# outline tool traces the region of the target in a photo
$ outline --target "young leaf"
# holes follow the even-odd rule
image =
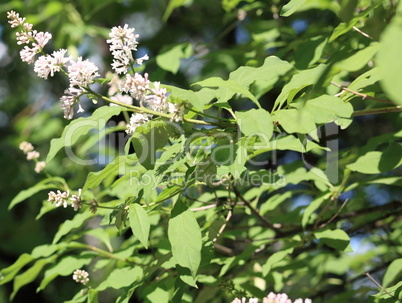
[[[58,263],[53,266],[49,269],[45,271],[43,280],[42,280],[40,285],[37,289],[38,292],[42,290],[53,280],[58,276],[67,276],[73,274],[74,270],[82,268],[84,266],[89,265],[93,258],[89,256],[83,257],[78,257],[68,256],[58,261]]]
[[[264,277],[268,274],[274,265],[284,259],[285,257],[293,252],[293,248],[290,248],[276,252],[269,257],[267,261],[262,267],[262,273]]]
[[[56,185],[60,185],[61,178],[53,177],[52,178],[48,178],[41,181],[35,185],[29,188],[30,189],[23,190],[13,198],[8,208],[9,210],[13,208],[16,205],[20,203],[29,198],[35,194],[43,190],[48,189],[53,189],[58,186]],[[47,194],[46,197],[47,199]]]
[[[193,53],[191,43],[181,43],[183,44],[178,44],[171,47],[167,50],[156,56],[156,62],[158,66],[165,70],[176,74],[180,67],[181,59],[190,57]]]
[[[53,240],[52,244],[54,244],[58,242],[61,238],[75,228],[81,227],[86,220],[92,216],[94,215],[88,211],[86,212],[76,214],[72,220],[67,220],[63,223],[60,226]]]
[[[148,240],[150,229],[150,222],[148,214],[141,205],[137,204],[138,203],[134,203],[129,205],[129,212],[128,216],[130,224],[130,226],[135,237],[143,244],[146,249],[148,249]]]
[[[327,230],[315,232],[314,235],[315,237],[330,247],[344,251],[351,251],[350,248],[349,243],[350,245],[350,239],[348,235],[343,230],[339,229],[334,229],[336,230]]]
[[[172,247],[172,253],[176,263],[183,267],[190,269],[192,276],[195,277],[201,260],[202,241],[200,228],[193,214],[184,203],[178,200],[172,210],[168,228],[168,237]]]
[[[386,273],[384,274],[382,286],[385,288],[391,286],[395,281],[395,283],[398,281],[402,281],[402,258],[401,258],[394,260],[388,267]]]
[[[2,285],[12,280],[15,276],[23,267],[35,259],[30,255],[25,253],[21,255],[20,255],[16,261],[11,265],[9,267],[3,268],[0,272],[1,279],[0,280],[0,285]]]
[[[401,74],[402,66],[402,60],[399,59],[402,52],[402,17],[397,14],[381,36],[381,46],[378,52],[377,59],[376,61],[383,77],[381,84],[384,90],[392,100],[402,106],[402,72]]]
[[[154,166],[156,162],[156,151],[161,148],[165,146],[168,142],[170,137],[176,136],[176,128],[172,124],[165,121],[159,120],[151,121],[144,125],[138,127],[132,137],[132,141],[138,160],[146,169],[151,170]]]
[[[245,112],[236,112],[237,118],[241,132],[246,136],[258,135],[266,142],[268,142],[272,136],[273,130],[273,124],[271,116],[266,110],[262,109],[252,109]]]
[[[287,17],[291,15],[295,12],[296,12],[298,8],[302,6],[306,1],[307,0],[292,0],[287,3],[287,4],[283,6],[281,11],[280,14],[283,17]]]
[[[61,137],[60,138],[52,139],[50,145],[50,149],[46,159],[47,163],[51,161],[55,156],[59,150],[65,147],[71,146],[77,142],[80,137],[86,134],[93,129],[101,130],[105,125],[108,120],[113,116],[118,115],[124,108],[117,106],[102,106],[95,110],[91,116],[87,117],[83,117],[73,120],[69,125],[65,127]]]
[[[192,85],[199,85],[203,87],[216,87],[219,89],[217,90],[222,90],[227,93],[227,90],[230,91],[228,98],[232,98],[231,97],[235,93],[239,93],[253,101],[260,109],[262,107],[261,106],[255,96],[253,95],[238,82],[234,80],[223,80],[222,78],[216,77],[213,77],[197,82]],[[225,100],[226,101],[229,99]]]

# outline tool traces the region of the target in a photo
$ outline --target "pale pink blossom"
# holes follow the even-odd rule
[[[85,87],[93,83],[95,78],[99,76],[98,71],[98,67],[87,59],[82,61],[82,57],[78,57],[77,61],[70,60],[71,65],[68,68],[68,74],[70,81],[70,85],[75,86],[75,85]]]
[[[35,56],[40,50],[38,47],[30,48],[27,46],[25,46],[20,52],[21,61],[26,62],[29,64],[33,63],[35,60]]]
[[[38,161],[35,166],[35,172],[40,173],[46,166],[46,162],[42,161]]]
[[[34,150],[34,146],[30,143],[26,141],[24,141],[20,143],[19,148],[21,150],[26,154],[29,152]]]
[[[110,49],[114,58],[113,60],[112,67],[118,74],[124,73],[125,74],[132,63],[142,64],[144,60],[149,60],[148,56],[146,55],[136,60],[135,61],[133,57],[132,52],[137,50],[138,40],[137,42],[138,35],[134,34],[135,28],[129,28],[126,23],[123,28],[121,26],[113,27],[109,35],[111,39],[107,39],[107,43],[111,44]]]
[[[29,151],[27,154],[27,160],[34,160],[39,158],[40,157],[40,153],[36,151]]]
[[[148,74],[146,73],[145,72],[144,77],[138,73],[135,73],[134,76],[127,74],[125,79],[121,81],[119,85],[119,89],[124,92],[128,93],[134,98],[140,101],[146,100],[145,99],[145,97],[149,89],[149,85],[150,81],[148,79]]]
[[[73,274],[73,280],[84,285],[86,285],[89,281],[89,273],[84,270],[75,270]]]
[[[126,133],[129,134],[133,134],[138,126],[140,126],[148,122],[151,116],[152,115],[139,113],[133,113],[130,118],[130,122],[126,127]]]
[[[35,48],[35,46],[39,47],[39,49],[43,49],[44,46],[49,42],[52,37],[52,36],[50,33],[46,32],[38,32],[34,37],[35,41],[37,41],[32,44]]]
[[[52,191],[48,193],[48,201],[51,203],[55,203],[55,205],[56,207],[63,206],[65,209],[68,205],[69,191],[63,192],[62,192],[59,190],[57,190],[57,193],[56,193]]]
[[[71,205],[74,209],[74,211],[76,211],[80,208],[82,207],[82,200],[81,196],[82,192],[82,189],[79,189],[78,191],[78,195],[72,195],[70,199],[71,201]]]

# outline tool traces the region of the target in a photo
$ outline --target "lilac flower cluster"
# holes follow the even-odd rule
[[[82,190],[80,189],[79,188],[78,195],[72,195],[70,198],[70,194],[69,191],[63,192],[62,192],[58,189],[56,194],[53,190],[48,193],[48,201],[51,203],[55,203],[56,208],[57,207],[62,206],[67,209],[68,203],[69,201],[76,212],[81,206],[82,208],[82,201],[81,194]]]
[[[149,59],[148,54],[134,60],[133,51],[137,50],[138,40],[138,34],[134,34],[135,29],[126,24],[123,26],[113,27],[107,41],[110,45],[110,50],[113,56],[112,68],[116,73],[110,82],[109,95],[112,101],[122,105],[132,106],[134,98],[138,101],[141,107],[145,107],[156,113],[172,114],[171,120],[180,121],[183,115],[183,108],[179,105],[168,102],[168,94],[166,89],[161,87],[160,82],[151,83],[146,72],[143,76],[133,70],[135,64],[140,64]],[[61,49],[50,54],[43,53],[43,47],[49,42],[52,37],[50,33],[39,32],[32,30],[33,25],[25,22],[26,18],[21,18],[17,12],[9,11],[7,16],[12,27],[20,27],[17,37],[18,44],[31,44],[31,48],[27,46],[21,51],[21,60],[30,63],[34,63],[34,71],[42,78],[52,77],[58,72],[62,72],[69,77],[69,86],[60,99],[60,105],[66,119],[72,119],[74,114],[74,105],[78,104],[77,113],[84,111],[80,103],[80,97],[91,92],[89,87],[99,75],[97,66],[93,63],[80,57],[75,60],[71,56],[67,56],[67,50]],[[126,129],[127,134],[132,134],[138,126],[147,122],[153,115],[137,112],[132,115]],[[42,54],[39,58],[35,61],[36,54]],[[124,74],[123,79],[119,78],[118,74]]]
[[[30,143],[26,141],[20,142],[19,149],[22,150],[27,157],[27,160],[32,160],[36,162],[34,171],[38,173],[40,172],[46,167],[46,163],[43,161],[38,161],[39,156],[40,158],[40,154],[39,152],[34,150],[34,146]]]
[[[89,273],[84,270],[75,270],[73,274],[73,280],[77,282],[78,283],[83,283],[81,284],[86,285],[89,281]]]
[[[272,292],[270,292],[267,296],[262,299],[262,303],[312,303],[312,299],[304,299],[306,300],[301,299],[297,299],[293,302],[292,300],[288,298],[288,295],[284,293],[280,294],[276,294]],[[247,301],[246,302],[247,299],[243,297],[242,299],[236,298],[230,303],[257,303],[260,301],[256,298],[251,298]]]
[[[21,32],[17,33],[17,44],[21,45],[23,44],[27,44],[20,52],[21,60],[30,64],[34,62],[36,54],[40,53],[45,45],[47,44],[52,37],[51,33],[43,32],[37,32],[36,30],[32,30],[33,25],[26,22],[26,18],[21,18],[17,12],[13,11],[7,12],[7,17],[12,28],[19,27],[23,28]],[[32,44],[29,46],[27,45]]]

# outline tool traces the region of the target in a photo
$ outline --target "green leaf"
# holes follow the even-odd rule
[[[284,259],[285,257],[293,252],[293,248],[287,248],[289,249],[282,250],[274,253],[269,257],[267,261],[262,267],[262,273],[264,277],[267,276],[270,271],[274,265]]]
[[[402,258],[400,258],[395,260],[388,266],[387,270],[384,275],[383,280],[382,286],[385,288],[391,286],[392,284],[402,280]]]
[[[237,70],[230,73],[229,80],[233,80],[239,83],[247,89],[252,83],[254,87],[264,87],[264,91],[266,91],[274,85],[278,80],[280,76],[284,75],[292,69],[294,68],[289,62],[282,60],[274,56],[270,56],[265,59],[263,65],[259,67],[240,66]]]
[[[96,289],[100,291],[104,290],[109,287],[116,289],[121,289],[141,280],[143,276],[143,269],[138,266],[133,267],[115,268],[108,276],[107,280],[103,281]]]
[[[252,109],[245,112],[236,112],[237,119],[241,132],[246,136],[250,136],[257,135],[267,142],[269,141],[272,136],[273,132],[273,124],[271,116],[266,110],[262,109]]]
[[[30,189],[23,190],[17,194],[10,203],[9,207],[8,208],[9,210],[13,208],[16,205],[20,203],[29,198],[35,194],[43,190],[48,189],[53,189],[58,186],[56,185],[60,185],[60,180],[62,180],[61,178],[57,178],[56,176],[55,178],[51,177],[53,178],[48,178],[41,181],[35,185],[29,188]],[[47,199],[47,194],[46,197]]]
[[[137,127],[136,132],[133,134],[132,141],[138,160],[146,169],[151,170],[154,166],[156,162],[156,151],[159,149],[164,147],[168,142],[170,137],[174,137],[176,130],[172,124],[165,121],[159,120],[151,121],[141,126]]]
[[[339,98],[332,96],[327,95],[323,95],[314,99],[308,100],[304,104],[298,103],[293,103],[292,105],[297,107],[303,111],[307,111],[311,116],[316,124],[323,124],[331,122],[337,122],[337,118],[350,118],[353,113],[353,106],[349,103],[345,103]]]
[[[44,266],[53,261],[53,259],[41,259],[37,261],[36,261],[34,265],[26,271],[23,273],[14,278],[13,291],[11,295],[10,294],[10,299],[13,300],[13,299],[21,287],[34,281],[38,275],[39,275],[42,270]]]
[[[283,6],[281,11],[280,14],[283,17],[287,17],[291,15],[295,12],[296,12],[298,8],[302,6],[306,1],[307,0],[292,0],[287,3],[287,4]]]
[[[83,187],[83,193],[88,189],[96,188],[104,180],[112,175],[118,175],[116,174],[124,175],[125,173],[124,169],[128,166],[132,166],[135,161],[131,160],[128,156],[118,156],[113,162],[109,163],[106,167],[101,170],[97,172],[90,172],[87,177],[86,181]]]
[[[130,226],[135,237],[143,244],[146,249],[148,249],[148,240],[150,229],[150,222],[148,214],[141,205],[137,204],[138,203],[134,203],[129,206],[129,210],[128,219],[129,217]]]
[[[165,23],[173,11],[175,9],[188,3],[191,0],[170,0],[165,12],[163,16],[163,20]]]
[[[381,37],[381,45],[376,58],[376,61],[383,79],[381,81],[381,85],[391,100],[392,99],[396,104],[402,105],[402,72],[401,74],[402,66],[402,61],[399,56],[402,52],[402,16],[398,15],[393,18],[393,19],[388,27],[386,28]]]
[[[309,222],[310,217],[321,205],[325,200],[329,198],[330,194],[331,193],[327,193],[315,199],[308,205],[303,214],[302,219],[302,227],[305,228]]]
[[[313,131],[317,128],[313,118],[311,114],[307,111],[302,111],[294,109],[287,109],[285,110],[281,110],[274,112],[273,117],[274,121],[277,121],[282,128],[289,134],[296,133],[304,134],[308,134]]]
[[[53,266],[49,269],[45,271],[43,280],[42,280],[40,285],[37,289],[37,293],[42,290],[52,281],[59,276],[67,276],[72,274],[76,269],[80,269],[84,266],[89,265],[93,258],[88,256],[84,258],[79,257],[68,256],[58,261],[58,263]]]
[[[393,142],[388,145],[388,146],[383,152],[377,151],[371,151],[360,157],[353,163],[346,165],[348,169],[362,173],[369,174],[376,174],[390,171],[402,165],[402,144]]]
[[[324,73],[327,67],[323,63],[314,68],[306,70],[301,71],[293,76],[289,82],[284,86],[280,94],[277,98],[274,105],[274,110],[280,109],[286,101],[290,103],[299,91],[306,87],[316,84],[321,77]]]
[[[369,7],[365,10],[361,12],[347,23],[340,23],[334,30],[329,40],[329,42],[331,42],[338,38],[340,36],[348,32],[363,18],[364,18],[370,13],[377,7],[382,3],[380,2],[376,3],[376,4]]]
[[[15,276],[23,267],[35,259],[31,255],[24,253],[23,253],[23,254],[19,256],[17,260],[11,265],[8,267],[1,269],[0,272],[1,279],[0,280],[0,285],[2,285],[12,280]]]
[[[215,87],[221,89],[227,89],[227,90],[223,90],[227,95],[227,100],[231,98],[235,92],[243,95],[251,100],[260,108],[261,108],[261,106],[256,98],[246,89],[238,82],[234,80],[223,80],[222,78],[216,77],[212,77],[202,81],[194,83],[193,85],[199,85],[203,87]],[[227,92],[228,89],[229,92]]]
[[[168,228],[168,237],[172,247],[172,254],[177,264],[183,267],[190,269],[192,276],[195,277],[201,260],[202,241],[200,228],[196,220],[192,211],[182,202],[178,199],[172,210]]]
[[[325,244],[333,248],[344,251],[351,251],[350,248],[350,239],[348,235],[343,230],[339,229],[334,229],[336,230],[327,230],[315,232],[314,235],[315,237]]]
[[[295,66],[299,69],[305,69],[316,63],[320,59],[328,41],[327,37],[320,36],[316,36],[300,44],[297,48],[295,54]]]
[[[176,74],[180,67],[180,60],[183,58],[187,58],[191,56],[193,52],[191,44],[187,42],[185,43],[174,45],[167,50],[156,56],[156,62],[158,66],[165,70]]]
[[[372,59],[379,49],[381,44],[377,42],[373,42],[367,47],[357,52],[348,58],[336,63],[335,66],[340,69],[347,71],[357,71],[361,69],[367,65],[369,61],[373,60]]]
[[[72,220],[67,220],[63,223],[60,226],[53,240],[52,244],[54,244],[58,242],[63,236],[68,234],[69,232],[75,228],[77,228],[82,227],[84,222],[89,218],[93,216],[93,214],[88,211],[87,212],[81,213],[76,214]]]
[[[60,138],[52,139],[50,143],[50,149],[46,159],[47,163],[51,161],[55,156],[60,149],[71,146],[76,143],[81,136],[86,135],[89,131],[94,129],[101,130],[112,116],[118,115],[124,108],[117,106],[102,106],[94,111],[90,117],[83,117],[73,120],[69,125],[65,127],[61,137]]]
[[[205,105],[209,103],[213,98],[214,97],[210,97],[210,91],[207,91],[207,89],[203,89],[197,92],[195,92],[191,90],[187,90],[179,88],[174,86],[164,85],[171,93],[172,97],[181,99],[183,101],[187,101],[191,103],[197,110],[202,111],[203,111]]]

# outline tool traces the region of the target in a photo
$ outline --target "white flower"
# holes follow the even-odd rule
[[[39,173],[46,167],[46,163],[43,161],[38,161],[35,166],[35,172]]]
[[[34,37],[35,41],[36,40],[36,44],[35,42],[32,44],[35,48],[37,46],[41,49],[49,42],[52,37],[52,36],[50,33],[46,32],[38,32]]]
[[[142,65],[143,61],[148,60],[149,60],[149,56],[147,54],[142,57],[136,59],[135,62],[140,65]]]
[[[26,141],[24,141],[20,143],[19,148],[21,150],[26,154],[29,152],[34,150],[34,148],[32,144]]]
[[[147,95],[146,98],[147,103],[150,108],[151,109],[158,112],[168,113],[169,106],[167,102],[167,91],[165,88],[161,88],[160,86],[160,82],[154,82],[154,88],[150,90],[152,94]]]
[[[81,204],[82,200],[81,196],[82,192],[82,189],[79,189],[78,191],[78,195],[72,195],[70,199],[71,201],[71,205],[74,209],[74,211],[76,211],[83,206]]]
[[[12,11],[7,12],[7,18],[11,20],[7,21],[10,23],[12,28],[18,27],[23,25],[26,19],[27,18],[20,18],[18,13],[14,12],[16,11],[10,10]]]
[[[79,283],[83,283],[81,284],[86,285],[89,281],[89,273],[84,270],[75,270],[73,274],[73,280],[74,280]]]
[[[65,66],[66,63],[72,59],[69,57],[65,57],[67,50],[63,49],[58,50],[60,51],[55,51],[52,55],[40,56],[36,62],[35,63],[34,71],[39,75],[37,76],[47,79],[47,78],[49,74],[53,77],[55,72],[59,72],[63,66]]]
[[[73,118],[74,111],[73,107],[75,103],[78,99],[77,96],[70,94],[70,92],[71,91],[67,90],[64,92],[69,95],[65,95],[60,98],[60,105],[64,113],[64,118],[70,120]]]
[[[135,73],[134,76],[127,74],[125,79],[119,83],[119,90],[128,93],[134,98],[140,101],[144,100],[149,89],[149,85],[150,81],[148,79],[148,74],[146,73],[145,72],[144,77],[137,73]]]
[[[40,153],[36,151],[29,151],[27,154],[27,160],[31,160],[38,159],[40,155]]]
[[[21,61],[26,62],[29,64],[33,63],[35,60],[35,56],[39,51],[40,50],[38,47],[30,48],[27,46],[25,46],[20,52]]]
[[[87,60],[83,61],[81,56],[76,61],[70,60],[71,64],[68,68],[68,73],[70,81],[70,86],[81,86],[85,87],[94,82],[94,79],[99,76],[98,71],[98,67],[87,59]]]
[[[126,133],[129,134],[133,134],[138,126],[142,125],[149,121],[149,118],[152,116],[148,114],[135,113],[131,115],[130,122],[131,123],[127,124]]]
[[[51,203],[55,202],[55,205],[56,207],[63,206],[65,209],[68,205],[69,191],[65,192],[62,193],[60,190],[57,190],[57,193],[56,193],[52,191],[48,193],[48,201]]]
[[[126,73],[130,65],[133,61],[132,51],[136,51],[138,42],[137,41],[138,35],[134,34],[135,28],[129,28],[126,23],[123,28],[121,26],[113,27],[109,35],[111,39],[107,39],[107,43],[111,44],[110,49],[114,58],[112,65],[112,67],[118,74],[122,73]],[[148,59],[143,57],[139,59],[139,62]]]

